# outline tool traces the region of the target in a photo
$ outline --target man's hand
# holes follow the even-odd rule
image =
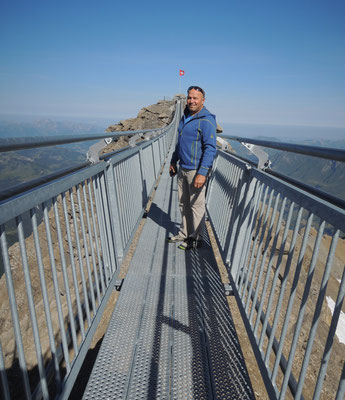
[[[201,188],[204,184],[206,181],[206,176],[199,174],[197,174],[194,181],[194,187],[197,188]]]
[[[175,174],[176,176],[177,170],[176,164],[171,164],[169,168],[169,173],[172,178]]]

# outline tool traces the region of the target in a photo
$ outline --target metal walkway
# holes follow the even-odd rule
[[[177,100],[174,120],[166,128],[149,132],[137,130],[135,134],[150,134],[152,138],[127,149],[102,156],[102,162],[81,164],[0,192],[0,271],[1,319],[0,330],[0,398],[68,399],[75,383],[118,276],[122,260],[129,248],[170,147],[176,137],[176,129],[183,105]],[[345,225],[345,203],[340,199],[273,171],[262,171],[249,161],[219,149],[208,191],[208,215],[253,352],[270,399],[345,399],[345,351],[337,331],[344,311],[345,287],[344,251]],[[203,248],[185,253],[166,241],[168,234],[176,232],[180,216],[177,205],[176,180],[169,178],[166,165],[108,330],[83,398],[132,399],[237,399],[254,397],[209,239],[205,235]],[[228,139],[345,162],[345,150],[271,142],[221,135]],[[103,134],[60,138],[10,138],[0,141],[0,152],[105,138]]]
[[[169,177],[167,164],[164,170],[128,272],[85,392],[83,399],[249,399],[254,398],[253,392],[225,295],[223,286],[207,233],[203,236],[203,248],[186,252],[165,241],[168,235],[176,232],[180,217],[177,201],[177,180]]]

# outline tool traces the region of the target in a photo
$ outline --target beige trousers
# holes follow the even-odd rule
[[[182,222],[180,228],[180,235],[186,238],[190,237],[194,239],[199,239],[205,224],[205,203],[206,183],[200,189],[194,188],[194,179],[197,173],[197,170],[191,170],[180,168],[178,174],[178,193],[179,205],[182,218]]]

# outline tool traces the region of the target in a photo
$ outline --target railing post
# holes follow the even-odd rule
[[[143,194],[142,199],[143,197],[143,207],[145,207],[148,200],[147,182],[146,181],[144,177],[144,168],[143,161],[142,156],[143,158],[142,152],[142,148],[140,148],[139,153],[139,157],[140,173],[142,185],[142,190]]]
[[[5,229],[5,225],[0,225],[0,240],[3,259],[4,263],[5,275],[9,300],[11,314],[12,316],[14,336],[16,345],[18,361],[19,363],[22,376],[22,381],[25,387],[22,387],[22,394],[27,398],[31,398],[31,393],[28,373],[27,366],[25,358],[24,348],[21,331],[20,325],[20,321],[18,313],[18,308],[16,300],[15,291],[11,268]]]
[[[115,173],[113,164],[110,162],[108,162],[108,166],[105,170],[107,185],[107,192],[110,206],[109,209],[111,221],[111,225],[115,228],[113,229],[114,241],[114,248],[117,254],[117,259],[121,262],[124,256],[124,244],[122,238],[122,227],[120,222],[120,218],[117,193],[117,189],[115,183]]]
[[[216,156],[217,157],[215,157],[211,171],[209,178],[207,182],[206,195],[206,205],[211,197],[212,199],[213,184],[212,186],[213,181],[215,178],[214,172],[216,171],[219,157],[218,152]]]
[[[154,146],[154,142],[151,143],[152,158],[152,162],[154,174],[154,178],[156,181],[157,177],[157,173],[155,165],[155,161]]]
[[[2,391],[4,398],[4,400],[10,400],[10,393],[9,386],[6,373],[5,372],[6,368],[5,367],[5,360],[3,354],[1,342],[0,343],[0,374],[2,386]]]
[[[160,138],[158,139],[158,143],[159,155],[160,165],[162,165],[164,158],[162,147],[162,138]]]

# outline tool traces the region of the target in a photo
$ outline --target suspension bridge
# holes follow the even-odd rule
[[[2,294],[0,340],[0,384],[3,398],[68,399],[78,383],[78,376],[110,297],[116,288],[121,291],[84,391],[76,396],[86,399],[253,399],[257,397],[228,301],[230,295],[236,302],[268,399],[343,399],[345,394],[345,349],[337,338],[337,327],[342,313],[345,290],[344,266],[337,257],[345,234],[345,203],[316,189],[271,172],[264,163],[255,164],[219,148],[207,189],[207,214],[209,229],[203,233],[201,248],[183,252],[165,239],[176,232],[181,219],[178,209],[176,179],[170,178],[168,170],[183,104],[177,99],[174,119],[167,128],[134,132],[150,139],[74,167],[1,193],[0,210],[1,249],[4,271],[0,284]],[[253,144],[260,155],[262,146],[345,162],[345,151],[234,137],[223,134],[223,138]],[[108,138],[109,134],[45,138],[7,139],[0,141],[0,152]],[[119,272],[141,223],[142,228],[125,279],[119,281]],[[216,246],[228,276],[221,276],[214,251]],[[329,311],[327,300],[331,296],[334,301],[333,314]]]

